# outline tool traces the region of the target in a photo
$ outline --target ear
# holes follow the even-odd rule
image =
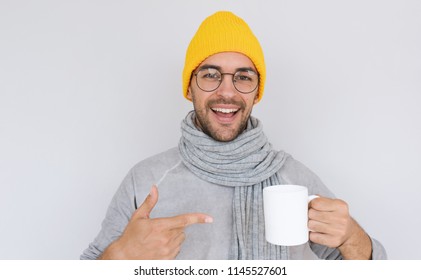
[[[258,100],[259,94],[258,92],[255,96],[253,103],[254,105],[258,103]]]
[[[191,87],[190,84],[187,91],[187,95],[186,96],[188,100],[192,101]]]

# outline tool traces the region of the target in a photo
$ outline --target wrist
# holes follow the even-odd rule
[[[372,259],[372,244],[371,239],[365,231],[354,221],[355,227],[353,234],[341,245],[338,248],[345,260],[346,259],[351,259],[368,260]]]
[[[121,260],[126,259],[124,256],[123,251],[120,246],[119,241],[120,240],[117,240],[112,243],[106,248],[98,259],[99,260]]]

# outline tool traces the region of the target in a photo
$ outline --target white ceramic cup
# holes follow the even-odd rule
[[[265,226],[265,235],[268,242],[278,245],[289,246],[294,246],[306,243],[309,239],[308,220],[308,203],[313,199],[317,197],[316,195],[308,196],[308,191],[307,187],[296,185],[276,185],[274,186],[270,186],[263,189],[263,195]]]

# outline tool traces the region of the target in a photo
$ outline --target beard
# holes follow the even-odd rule
[[[228,142],[233,140],[237,138],[245,129],[247,125],[247,122],[251,113],[251,108],[247,113],[245,101],[239,100],[227,99],[220,97],[215,99],[209,100],[203,108],[198,108],[194,98],[192,98],[193,103],[196,114],[195,121],[196,126],[200,129],[206,134],[215,140],[221,142]],[[211,108],[219,104],[230,104],[239,107],[239,110],[234,114],[239,114],[241,118],[239,122],[237,121],[231,124],[223,124],[212,121],[210,115],[214,113]],[[193,93],[193,97],[195,96]]]

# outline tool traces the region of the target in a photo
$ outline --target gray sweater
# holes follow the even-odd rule
[[[80,259],[97,259],[108,246],[121,235],[137,206],[141,205],[148,194],[152,185],[157,184],[159,192],[159,199],[150,216],[151,218],[160,217],[169,217],[187,213],[201,212],[208,214],[214,218],[214,222],[210,224],[195,224],[185,229],[186,239],[179,254],[176,259],[209,259],[218,260],[227,259],[231,242],[232,222],[232,205],[234,188],[212,184],[197,177],[182,163],[178,148],[173,148],[167,151],[142,161],[131,169],[114,196],[109,207],[100,232],[96,238],[82,254]],[[301,163],[289,156],[279,172],[279,177],[284,184],[295,184],[307,186],[310,194],[317,194],[327,197],[333,197],[332,193],[327,189],[318,177]],[[309,242],[303,245],[289,247],[288,259],[342,259],[339,250],[330,248]],[[372,238],[373,250],[373,259],[386,259],[386,254],[384,248],[379,242]]]

